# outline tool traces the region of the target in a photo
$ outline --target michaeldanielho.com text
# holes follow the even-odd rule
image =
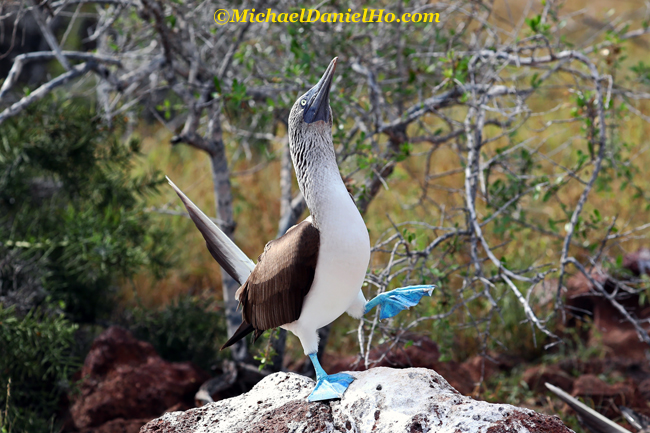
[[[322,13],[315,9],[302,9],[298,12],[286,12],[276,13],[269,8],[264,12],[259,12],[254,9],[234,10],[218,9],[214,15],[215,22],[220,25],[228,23],[313,23],[317,22],[330,23],[389,23],[394,22],[417,23],[440,23],[440,17],[438,13],[404,13],[399,16],[391,12],[387,12],[383,9],[363,9],[363,12],[353,12],[349,8],[347,12],[335,13]]]

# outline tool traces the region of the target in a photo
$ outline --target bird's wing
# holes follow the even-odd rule
[[[255,267],[255,265],[220,228],[197,207],[171,180],[167,177],[169,183],[179,196],[188,211],[189,215],[205,239],[207,247],[214,258],[228,274],[229,274],[241,285],[248,277]]]
[[[559,388],[545,382],[546,387],[558,396],[562,400],[570,406],[579,415],[583,422],[592,432],[599,433],[631,433],[630,431],[615,423],[596,411],[582,403],[578,400]]]
[[[285,235],[268,243],[260,257],[257,265],[247,280],[238,291],[238,298],[242,304],[244,321],[252,325],[256,331],[263,331],[293,322],[300,317],[304,298],[311,288],[317,263],[320,243],[319,230],[309,221],[304,221],[291,228]]]

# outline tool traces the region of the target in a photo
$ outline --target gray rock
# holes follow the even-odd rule
[[[222,432],[284,432],[288,433],[327,432],[359,432],[396,433],[400,432],[473,433],[568,433],[572,432],[555,416],[543,415],[530,410],[503,404],[492,404],[461,395],[433,370],[421,368],[397,369],[380,367],[362,372],[349,372],[356,377],[340,401],[308,403],[307,397],[315,385],[312,379],[292,373],[275,373],[265,378],[248,393],[183,412],[172,412],[150,422],[141,429],[141,433]]]

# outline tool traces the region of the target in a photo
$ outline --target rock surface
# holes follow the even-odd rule
[[[541,365],[530,367],[525,371],[522,379],[526,382],[528,388],[537,393],[545,393],[546,391],[545,383],[549,383],[558,387],[564,390],[571,390],[573,387],[575,379],[571,375],[556,364],[552,364],[550,365]]]
[[[618,406],[623,405],[641,414],[650,415],[650,362],[619,357],[601,358],[592,357],[588,359],[575,358],[565,358],[560,362],[548,365],[540,365],[528,367],[523,375],[523,379],[531,390],[538,394],[546,393],[544,383],[548,382],[560,388],[574,397],[580,397],[589,403],[597,411],[611,419],[620,419],[621,415]]]
[[[405,432],[470,433],[474,432],[489,433],[571,433],[558,417],[539,414],[531,410],[473,400],[460,394],[446,382],[444,378],[432,370],[421,368],[395,369],[380,367],[362,372],[350,372],[356,378],[340,401],[308,403],[307,397],[314,387],[314,380],[292,373],[276,373],[265,378],[248,393],[184,412],[170,412],[144,426],[140,433],[229,432],[247,433],[260,432],[359,432],[394,433]]]
[[[589,347],[603,346],[608,349],[610,356],[617,356],[638,361],[645,361],[648,347],[639,337],[633,325],[627,321],[609,301],[598,293],[589,280],[581,272],[569,278],[566,285],[567,291],[566,304],[574,314],[578,312],[587,313],[594,325],[590,328],[587,343]],[[625,296],[619,296],[618,302],[634,317],[640,320],[650,318],[650,306],[640,304],[638,294],[625,294]],[[591,278],[603,285],[604,289],[610,293],[614,292],[616,285],[616,279],[600,266],[596,266],[590,273]],[[627,256],[625,263],[630,271],[646,270],[645,265],[642,259],[645,253],[641,252],[633,256]],[[649,326],[641,321],[641,326],[645,326],[646,330],[650,330]]]
[[[633,380],[629,379],[625,381],[611,385],[594,375],[589,374],[585,374],[576,379],[573,388],[572,395],[582,397],[593,402],[594,405],[599,408],[599,412],[612,419],[620,415],[619,406],[623,405],[634,408],[642,408],[647,405],[637,389]]]
[[[193,407],[193,397],[200,386],[209,376],[191,363],[171,363],[160,358],[151,344],[137,340],[127,331],[118,327],[111,327],[101,334],[94,342],[90,351],[85,360],[81,375],[83,379],[80,389],[80,395],[76,396],[70,410],[72,425],[70,429],[86,432],[135,432],[149,420],[161,415],[168,410],[177,410]]]

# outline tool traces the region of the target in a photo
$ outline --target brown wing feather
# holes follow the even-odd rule
[[[262,331],[280,326],[297,320],[300,315],[304,298],[310,289],[312,284],[318,257],[319,245],[319,231],[309,221],[303,221],[276,240],[269,242],[260,256],[259,261],[255,268],[239,291],[239,299],[243,307],[243,317],[245,322],[249,323],[258,331]]]

